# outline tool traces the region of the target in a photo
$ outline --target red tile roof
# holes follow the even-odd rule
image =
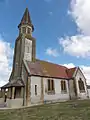
[[[28,61],[27,60],[27,64],[30,70],[30,74],[32,75],[36,75],[48,77],[59,78],[63,78],[68,79],[72,78],[74,71],[75,73],[76,67],[74,68],[68,69],[67,67],[60,65],[48,62],[40,60],[35,60],[37,61],[33,63]]]

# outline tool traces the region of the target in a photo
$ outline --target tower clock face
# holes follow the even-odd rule
[[[30,61],[32,60],[32,40],[30,40],[26,38],[25,39],[25,45],[24,58],[25,60]]]

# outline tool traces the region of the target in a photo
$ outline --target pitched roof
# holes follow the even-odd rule
[[[76,67],[72,68],[71,68],[67,70],[68,77],[71,78],[73,75],[76,69]]]
[[[19,25],[17,26],[19,27],[24,24],[27,24],[31,26],[33,31],[34,29],[34,28],[32,24],[32,23],[29,12],[28,8],[26,8],[23,16]]]
[[[14,79],[3,86],[0,88],[4,88],[15,87],[23,87],[24,85],[24,83],[22,79],[21,78],[17,79],[19,78],[15,79]]]
[[[76,67],[74,68],[68,69],[67,67],[60,65],[48,62],[40,60],[35,60],[37,61],[33,63],[33,62],[26,61],[29,69],[30,69],[30,75],[35,75],[48,77],[59,78],[63,78],[68,79],[72,78],[73,74],[76,69]]]

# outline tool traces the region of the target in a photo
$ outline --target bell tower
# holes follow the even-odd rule
[[[19,31],[19,35],[16,40],[15,45],[14,53],[13,66],[11,77],[12,75],[14,78],[19,77],[21,77],[22,71],[22,65],[23,59],[31,62],[35,62],[36,56],[36,42],[35,38],[32,37],[32,32],[34,31],[34,27],[31,20],[28,8],[26,8],[26,9],[21,20],[20,24],[18,25]]]
[[[26,9],[20,23],[18,26],[19,30],[19,35],[20,33],[23,37],[24,38],[25,36],[24,47],[23,45],[24,49],[24,59],[28,61],[35,61],[35,40],[33,40],[32,33],[34,31],[34,27],[32,23],[28,9],[27,7]]]

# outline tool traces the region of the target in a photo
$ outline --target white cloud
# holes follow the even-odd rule
[[[0,34],[0,86],[1,86],[8,82],[11,70],[11,66],[12,60],[13,50],[10,45],[10,43],[4,41],[2,37],[1,36]]]
[[[86,35],[90,35],[90,17],[89,13],[90,9],[90,0],[71,0],[71,6],[69,12],[69,16],[70,14],[76,23],[76,25],[77,25],[79,30]]]
[[[90,66],[80,65],[82,66],[80,66],[82,70],[85,75],[85,76],[87,79],[87,83],[90,84]]]
[[[56,50],[58,49],[47,48],[46,50],[46,54],[54,57],[58,57],[59,55],[58,51]]]
[[[77,30],[80,30],[80,34],[79,35],[69,36],[59,39],[61,40],[60,45],[62,45],[62,46],[64,50],[64,52],[68,53],[68,54],[78,57],[86,58],[84,57],[90,57],[90,17],[89,13],[90,9],[90,0],[71,0],[70,7],[69,11],[68,12],[69,15],[71,15],[77,26]]]
[[[87,83],[88,84],[90,84],[90,66],[81,65],[79,66],[85,76]],[[68,68],[72,68],[76,66],[72,63],[67,63],[69,64],[65,64],[63,65],[67,67]]]
[[[85,58],[86,57],[90,57],[90,37],[88,36],[80,35],[76,35],[78,36],[73,36],[64,38],[60,38],[59,40],[59,44],[62,45],[63,48],[65,53],[67,53],[73,56],[81,57]]]
[[[68,68],[72,68],[76,66],[72,63],[68,63],[70,64],[65,64],[63,65],[67,67]]]

